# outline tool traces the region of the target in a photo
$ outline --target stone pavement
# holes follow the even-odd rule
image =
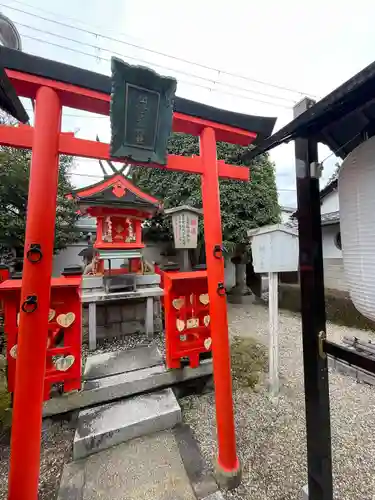
[[[63,472],[58,500],[195,500],[200,498],[218,500],[223,499],[211,475],[207,474],[202,469],[200,479],[195,471],[191,471],[184,463],[182,456],[190,452],[186,451],[180,454],[181,442],[174,431],[164,431],[148,436],[138,438],[92,455],[83,460],[77,461],[66,465]],[[184,446],[189,447],[189,436],[184,442]],[[182,434],[187,434],[182,425]],[[190,479],[193,474],[194,482]]]
[[[186,473],[179,453],[177,444],[172,433],[167,431],[149,436],[135,439],[91,456],[88,459],[70,464],[65,467],[59,496],[59,500],[164,500],[195,500],[195,496]]]

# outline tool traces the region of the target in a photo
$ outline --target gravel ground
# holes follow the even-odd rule
[[[265,380],[257,392],[239,389],[234,392],[238,449],[239,457],[243,466],[243,480],[241,486],[234,492],[223,493],[226,499],[271,500],[299,500],[301,487],[307,482],[302,354],[301,341],[301,324],[299,316],[281,310],[280,315],[280,356],[282,391],[278,403],[272,403],[267,396]],[[375,387],[355,383],[350,377],[331,372],[330,379],[331,418],[335,499],[346,500],[375,500],[375,435],[373,431],[375,424]],[[191,396],[182,401],[185,421],[192,426],[205,458],[211,463],[215,446],[214,400],[212,394],[201,396]],[[268,309],[259,305],[229,306],[230,332],[234,335],[253,337],[267,345]],[[375,338],[371,333],[329,324],[326,329],[329,338],[339,342],[343,335],[354,335],[364,338]]]
[[[61,474],[64,463],[71,461],[73,440],[75,429],[74,422],[45,420],[43,424],[41,455],[41,466],[39,486],[39,500],[54,500],[59,487]],[[7,499],[8,475],[8,468],[10,448],[9,447],[9,436],[2,436],[0,443],[0,499],[3,500]]]
[[[59,487],[61,474],[64,464],[72,460],[72,447],[75,430],[75,421],[59,421],[56,419],[47,419],[43,421],[43,432],[41,452],[41,464],[39,488],[39,500],[55,500]],[[133,335],[122,338],[115,338],[110,341],[102,343],[95,352],[97,354],[115,350],[122,350],[134,348],[141,345],[149,345],[156,342],[163,356],[165,351],[164,340],[164,336],[160,333],[151,340],[145,335]],[[10,455],[9,435],[0,436],[0,500],[5,500],[7,496],[9,453]],[[82,353],[83,365],[89,353],[87,346],[83,346]]]
[[[305,428],[300,318],[296,315],[280,311],[280,353],[282,392],[277,405],[268,399],[264,381],[257,392],[238,389],[234,394],[238,448],[239,456],[243,466],[243,482],[235,492],[224,492],[225,499],[278,500],[299,500],[301,488],[306,482]],[[375,435],[370,431],[375,425],[375,388],[358,384],[351,378],[332,373],[330,381],[335,498],[342,500],[375,500],[375,453]],[[40,500],[54,500],[59,484],[63,464],[70,460],[74,431],[74,422],[44,421],[42,449],[41,455]],[[214,401],[212,393],[201,396],[191,396],[181,400],[185,421],[191,425],[207,461],[211,464],[215,445]],[[262,305],[239,306],[229,305],[230,331],[232,335],[250,336],[267,345],[268,310]],[[4,436],[0,442],[0,499],[6,499],[9,452],[9,440]],[[100,346],[97,352],[104,352],[115,349],[121,350],[151,343],[146,337],[137,335],[122,339],[116,339]],[[375,339],[371,333],[328,324],[328,337],[336,341],[346,334]],[[164,343],[161,334],[157,339],[158,346],[164,353]],[[88,355],[84,349],[84,359]]]
[[[100,343],[95,351],[95,354],[99,354],[114,351],[120,351],[134,348],[142,346],[148,346],[152,344],[156,344],[164,358],[165,352],[164,333],[154,334],[154,338],[150,339],[144,334],[140,334],[128,335],[125,337],[116,338],[116,337],[104,341]],[[87,357],[90,353],[87,345],[82,345],[82,355],[83,365],[85,362]]]

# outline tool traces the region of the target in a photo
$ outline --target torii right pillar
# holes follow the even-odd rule
[[[227,489],[233,489],[241,483],[241,466],[237,456],[232,391],[232,385],[226,297],[224,283],[224,262],[222,252],[222,237],[220,207],[219,180],[215,132],[210,126],[202,129],[200,137],[200,153],[203,165],[202,186],[202,195],[204,214],[204,229],[208,282],[208,289],[210,300],[210,320],[211,328],[216,411],[218,453],[216,465],[216,478],[220,486]]]

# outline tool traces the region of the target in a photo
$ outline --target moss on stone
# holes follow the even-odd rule
[[[261,344],[252,338],[233,337],[231,345],[231,357],[233,382],[235,387],[245,387],[253,389],[259,381],[261,373],[264,372],[267,365],[267,355],[266,348]]]
[[[10,408],[10,400],[9,393],[5,390],[0,390],[0,433],[10,427],[11,423],[12,416],[12,412]]]
[[[9,393],[7,390],[6,367],[6,361],[4,356],[0,355],[0,433],[7,429],[11,424],[11,408],[10,410],[11,402],[11,398]]]

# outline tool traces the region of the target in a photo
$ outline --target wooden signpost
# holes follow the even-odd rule
[[[172,223],[175,247],[177,249],[181,249],[183,253],[183,270],[186,271],[190,270],[189,253],[189,249],[193,249],[197,248],[198,240],[198,220],[199,216],[203,215],[203,211],[187,205],[181,206],[165,210],[165,214],[172,217]]]
[[[296,231],[281,224],[277,224],[248,231],[248,235],[252,244],[253,264],[255,273],[267,273],[269,284],[269,387],[271,399],[278,396],[280,387],[279,376],[279,342],[278,319],[278,272],[289,272],[298,270],[298,237]]]

